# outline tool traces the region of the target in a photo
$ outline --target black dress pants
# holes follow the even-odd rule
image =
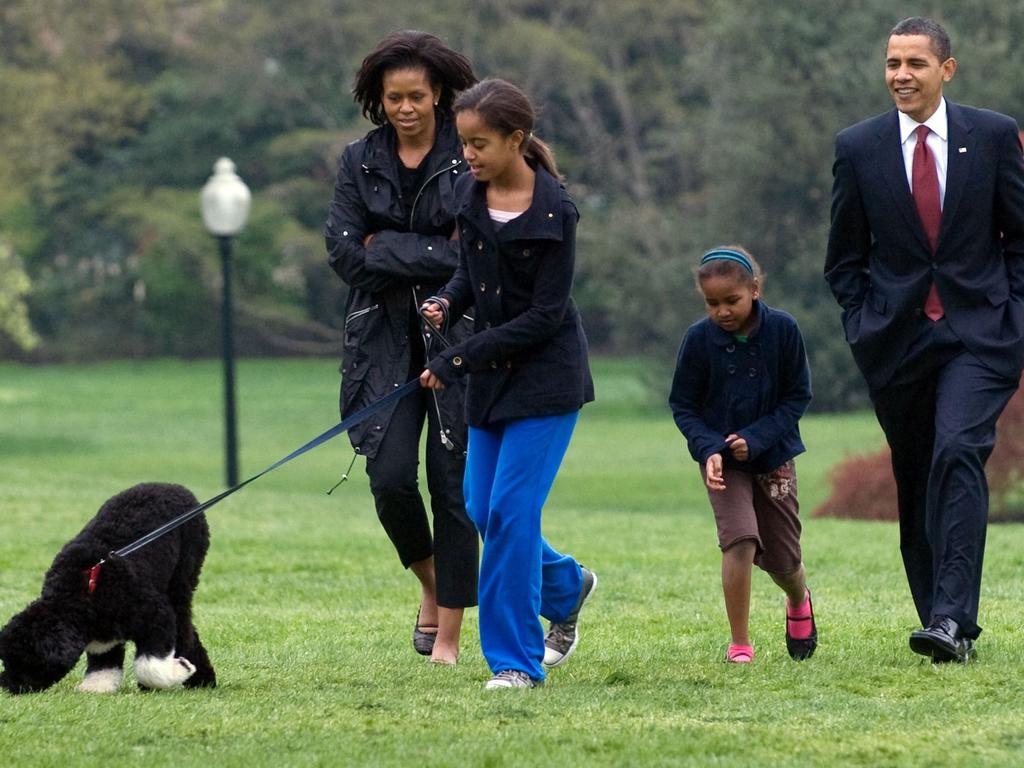
[[[1018,379],[1010,379],[988,368],[966,349],[944,319],[934,323],[922,317],[922,326],[892,382],[871,394],[877,416],[892,451],[892,464],[897,486],[901,552],[912,596],[922,625],[927,626],[935,616],[947,616],[958,622],[967,638],[976,638],[980,631],[977,620],[988,511],[988,486],[984,468],[995,442],[995,423],[1018,386]]]
[[[434,555],[437,586],[437,603],[449,609],[476,606],[479,563],[479,538],[475,527],[466,513],[463,494],[465,457],[461,448],[447,449],[440,441],[440,426],[431,391],[423,389],[399,401],[375,457],[366,461],[366,469],[380,522],[394,545],[404,568]],[[428,425],[426,448],[426,475],[433,521],[433,536],[418,484],[420,439],[425,419]]]

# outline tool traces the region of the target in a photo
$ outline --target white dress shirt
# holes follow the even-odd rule
[[[931,128],[927,138],[927,144],[935,159],[940,193],[940,207],[944,202],[948,157],[948,124],[946,102],[943,97],[937,109],[923,124]],[[899,124],[905,170],[909,188],[913,190],[912,174],[914,150],[917,143],[916,130],[921,124],[902,112],[898,112]]]

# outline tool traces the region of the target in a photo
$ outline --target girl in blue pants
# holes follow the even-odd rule
[[[456,124],[470,173],[455,184],[460,263],[450,282],[421,308],[425,318],[437,329],[472,307],[476,333],[430,360],[420,379],[425,387],[441,389],[468,374],[466,409],[469,439],[464,489],[467,510],[484,540],[478,593],[482,652],[494,674],[486,688],[532,688],[544,682],[544,667],[563,663],[576,648],[578,612],[597,584],[595,575],[570,556],[555,551],[541,536],[541,511],[571,437],[581,406],[594,398],[585,335],[571,294],[574,266],[577,210],[565,191],[549,148],[533,135],[534,112],[526,95],[510,83],[492,78],[464,91],[455,101]],[[551,621],[546,637],[538,617]]]

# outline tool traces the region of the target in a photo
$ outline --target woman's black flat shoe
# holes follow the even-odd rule
[[[421,624],[419,618],[420,615],[418,610],[412,637],[413,646],[418,654],[427,656],[431,655],[435,641],[438,625],[434,624]],[[435,630],[432,632],[425,632],[424,629]]]

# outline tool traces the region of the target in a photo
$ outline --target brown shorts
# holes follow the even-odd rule
[[[758,547],[754,562],[763,570],[771,573],[788,574],[797,570],[802,562],[800,542],[801,528],[794,461],[790,460],[771,472],[759,475],[726,468],[723,474],[726,489],[722,491],[708,491],[717,526],[719,546],[723,552],[742,540],[753,540]],[[705,477],[705,470],[701,466],[701,476]]]

